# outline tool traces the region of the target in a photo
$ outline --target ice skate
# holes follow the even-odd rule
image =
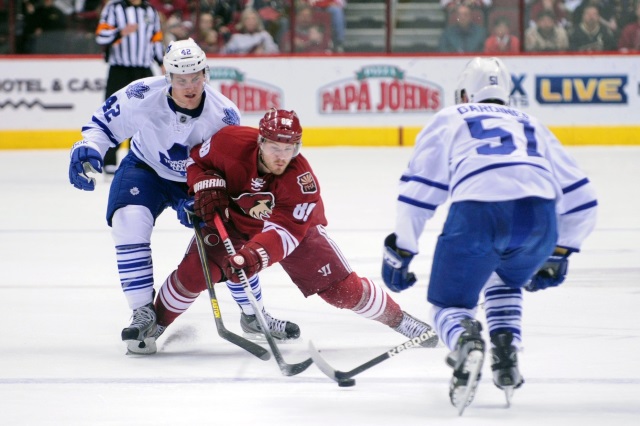
[[[481,333],[482,327],[478,321],[470,319],[464,319],[460,324],[466,329],[461,335],[457,343],[454,351],[449,354],[446,360],[447,364],[454,369],[453,376],[450,383],[450,390],[449,394],[451,402],[457,409],[460,416],[464,410],[473,400],[478,383],[481,377],[481,371],[484,359],[485,343],[482,338]]]
[[[287,321],[274,318],[263,308],[262,312],[269,327],[270,334],[274,339],[284,341],[291,341],[300,337],[300,330],[298,325],[292,322]],[[242,311],[241,316],[240,324],[246,338],[253,340],[264,341],[266,339],[260,327],[260,325],[256,315],[248,315],[243,312]]]
[[[420,338],[420,346],[428,348],[433,348],[438,345],[439,339],[435,331],[432,327],[410,315],[403,311],[403,317],[401,323],[393,329],[403,335],[411,339],[416,338]]]
[[[518,368],[516,347],[512,345],[513,335],[509,330],[491,335],[492,349],[491,348],[492,358],[493,383],[499,388],[505,391],[505,395],[508,408],[510,405],[514,390],[519,388],[524,382]]]
[[[122,330],[121,337],[123,341],[127,344],[127,354],[140,354],[144,355],[156,353],[157,350],[154,336],[157,332],[156,315],[153,303],[148,304],[133,310],[132,321],[130,325]]]

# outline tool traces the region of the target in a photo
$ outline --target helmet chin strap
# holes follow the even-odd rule
[[[264,174],[272,173],[271,171],[264,161],[262,155],[262,150],[263,149],[259,148],[258,157],[258,171]]]

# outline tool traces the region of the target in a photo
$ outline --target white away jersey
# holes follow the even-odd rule
[[[595,225],[595,208],[597,204],[594,190],[585,175],[550,131],[536,119],[516,109],[501,105],[469,103],[448,107],[436,114],[417,136],[415,150],[407,168],[401,177],[396,228],[398,247],[414,253],[418,253],[418,241],[426,221],[433,216],[436,208],[450,197],[452,202],[468,200],[489,202],[513,200],[528,197],[537,197],[557,200],[557,211],[559,215],[559,238],[558,245],[577,250]]]
[[[240,115],[236,106],[227,98],[205,84],[204,101],[200,108],[192,111],[180,110],[168,96],[168,85],[164,76],[147,78],[135,81],[112,95],[94,114],[90,122],[82,128],[83,138],[103,156],[109,147],[113,147],[129,138],[131,149],[135,155],[151,167],[163,178],[186,183],[186,164],[191,148],[211,138],[218,131],[226,125],[240,125]]]

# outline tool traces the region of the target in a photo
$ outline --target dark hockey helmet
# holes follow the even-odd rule
[[[259,132],[262,137],[269,140],[277,142],[293,144],[301,144],[302,128],[298,117],[294,110],[288,111],[280,109],[271,108],[259,122]]]

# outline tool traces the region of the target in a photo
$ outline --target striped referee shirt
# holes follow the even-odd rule
[[[100,45],[107,46],[107,51],[105,57],[109,65],[116,65],[130,67],[141,67],[150,68],[153,60],[162,66],[163,52],[163,37],[160,20],[158,13],[147,1],[143,0],[137,7],[126,0],[110,0],[102,10],[99,23],[96,32],[96,42]],[[120,31],[127,25],[133,23],[138,24],[137,31],[122,38]]]

